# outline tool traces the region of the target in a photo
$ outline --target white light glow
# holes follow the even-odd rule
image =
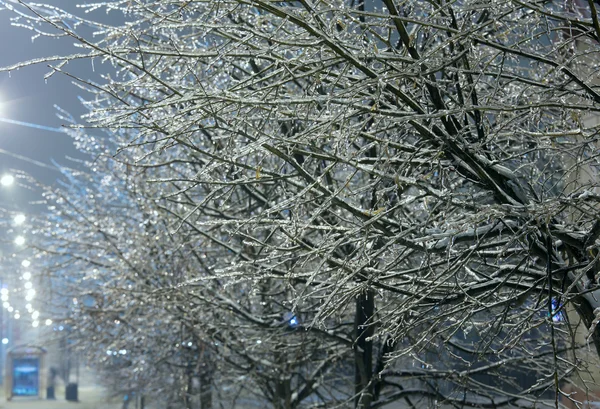
[[[39,311],[33,311],[33,313],[31,315],[32,319],[37,320],[39,316]]]
[[[46,326],[50,326],[52,324],[52,320],[50,319],[46,319],[45,324]]]
[[[15,312],[14,319],[20,319],[20,317],[21,317],[19,313],[17,312],[16,314]]]
[[[30,289],[34,286],[33,285],[30,281],[26,281],[28,282],[25,282],[24,287],[26,289]]]
[[[26,216],[23,214],[17,214],[14,218],[13,220],[16,225],[20,225],[24,223],[26,219]]]
[[[31,264],[32,263],[28,260],[23,260],[21,263],[22,266],[26,268],[30,266]]]
[[[8,308],[10,305],[10,303],[6,301],[4,303],[3,301],[3,306],[4,308]]]
[[[3,344],[5,345],[9,343],[9,342],[8,338],[3,338],[2,340],[2,344]]]
[[[37,328],[39,326],[39,322],[37,321],[33,321],[32,323],[32,327]]]
[[[17,236],[14,241],[15,244],[21,246],[19,245],[23,245],[25,242],[25,238],[22,236]]]
[[[11,186],[14,182],[14,178],[13,176],[9,174],[4,174],[0,179],[0,184],[3,186]]]
[[[2,294],[0,297],[0,299],[4,302],[8,301],[9,297],[8,294]]]
[[[24,280],[30,280],[31,278],[31,273],[29,272],[24,272],[22,277],[23,277]]]
[[[0,294],[4,295],[8,295],[9,291],[7,288],[3,288],[0,290]]]
[[[11,306],[8,306],[7,309],[8,312],[13,312],[14,310],[15,309]]]

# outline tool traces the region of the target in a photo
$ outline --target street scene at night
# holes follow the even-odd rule
[[[595,0],[38,0],[0,0],[0,409],[366,409],[535,408],[588,409],[600,406],[600,3]]]

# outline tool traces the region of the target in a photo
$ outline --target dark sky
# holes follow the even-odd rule
[[[50,164],[52,159],[69,166],[73,165],[65,156],[82,157],[74,148],[68,135],[56,132],[3,122],[1,120],[20,121],[53,128],[60,128],[63,123],[56,115],[55,103],[78,118],[85,112],[78,99],[82,91],[73,85],[70,79],[57,73],[46,82],[43,76],[51,70],[44,63],[9,73],[0,73],[0,174],[16,169],[23,170],[49,185],[60,175],[56,172],[36,165],[25,160],[18,159],[11,154]],[[13,15],[9,10],[0,10],[0,66],[4,67],[29,59],[52,55],[67,54],[74,50],[74,40],[68,38],[54,39],[40,37],[32,42],[32,31],[12,26],[10,20]],[[68,64],[68,69],[85,78],[97,78],[98,73],[93,72],[90,61],[80,61]],[[78,3],[86,3],[82,0],[45,0],[46,3],[67,9],[80,16],[83,12],[74,6]],[[11,201],[20,201],[28,195],[13,188]],[[104,13],[100,18],[107,22],[108,17]],[[0,200],[5,199],[6,193],[0,193]]]

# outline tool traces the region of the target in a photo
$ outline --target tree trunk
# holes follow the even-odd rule
[[[200,369],[200,409],[212,409],[212,369],[210,364],[204,363]]]
[[[355,344],[355,405],[356,409],[369,409],[373,398],[373,386],[371,381],[373,373],[373,342],[367,339],[372,336],[374,332],[374,324],[372,321],[375,309],[374,300],[374,295],[371,290],[359,296],[356,303],[355,325],[354,325],[356,337]]]
[[[278,401],[277,403],[277,407],[283,409],[291,409],[291,384],[290,379],[286,377],[287,378],[280,379],[277,385],[277,397]]]

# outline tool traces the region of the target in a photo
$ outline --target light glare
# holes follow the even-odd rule
[[[0,179],[0,184],[5,187],[10,186],[14,183],[14,178],[13,176],[9,174],[4,174]]]
[[[14,222],[16,225],[20,225],[24,223],[26,219],[26,216],[23,214],[18,214],[13,218]]]

